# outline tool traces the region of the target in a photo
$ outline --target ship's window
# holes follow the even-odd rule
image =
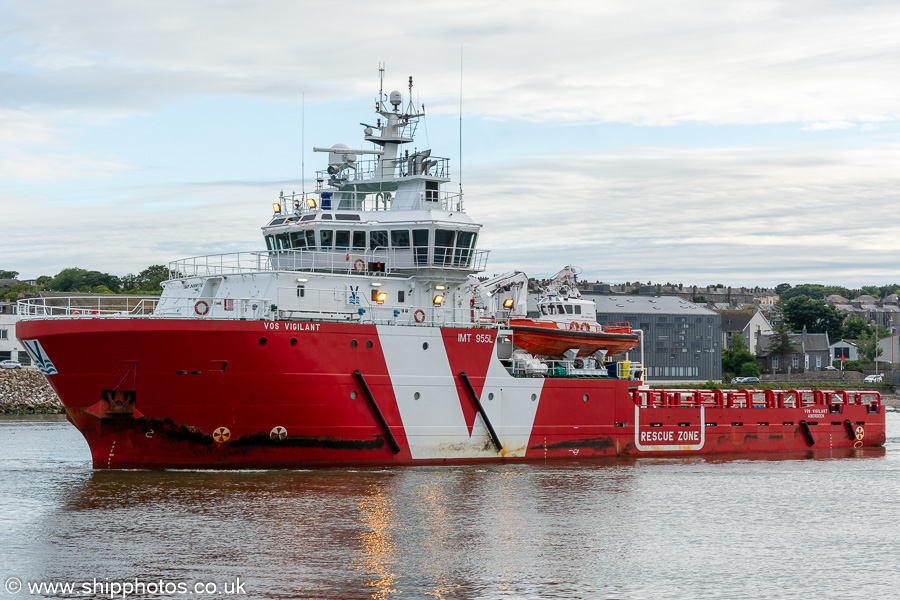
[[[274,236],[270,235],[266,235],[265,238],[266,244],[269,251],[275,250],[276,246],[275,245]]]
[[[315,220],[316,215],[315,213],[311,214],[307,214],[302,216],[300,220],[303,221]]]
[[[556,306],[557,314],[563,315],[564,313],[565,315],[565,311],[562,304],[557,304]]]
[[[404,290],[399,290],[398,293],[398,302],[401,303],[405,302],[405,294]]]
[[[426,186],[425,199],[427,201],[436,201],[439,199],[438,192],[439,187],[437,181],[425,181]]]
[[[305,232],[301,231],[295,231],[290,233],[291,242],[294,249],[305,249],[306,245]]]
[[[547,310],[547,306],[542,304],[542,305],[539,306],[541,314],[546,315],[548,314]]]
[[[339,230],[335,232],[335,238],[334,242],[335,248],[340,248],[344,249],[349,248],[350,244],[350,230]]]
[[[334,214],[336,220],[349,221],[360,221],[360,216],[355,214]]]
[[[455,256],[454,257],[454,264],[461,266],[468,266],[475,243],[476,233],[467,231],[460,231],[457,235]]]
[[[321,219],[326,220],[332,220],[332,215],[330,214],[322,214]]]
[[[272,220],[269,224],[271,226],[278,225],[284,222],[284,218],[277,218]]]
[[[384,248],[388,248],[388,232],[384,230],[379,230],[370,232],[370,249]]]
[[[575,314],[582,314],[582,307],[579,305],[574,305],[574,310]]]
[[[456,232],[451,230],[436,229],[435,235],[434,263],[438,265],[449,264],[451,260]]]
[[[366,246],[366,236],[365,231],[353,231],[353,249],[360,249],[364,250]]]
[[[282,251],[291,249],[289,237],[287,233],[282,233],[275,236],[276,243],[278,250]]]
[[[331,249],[332,244],[333,240],[333,236],[334,232],[331,230],[322,229],[319,233],[320,233],[320,248],[324,250]]]
[[[566,313],[571,314],[573,314],[573,306],[568,304],[563,306],[565,306]]]
[[[413,239],[413,244],[415,247],[415,263],[418,265],[423,264],[427,264],[428,260],[429,230],[425,229],[415,229],[412,231]]]
[[[306,238],[306,246],[311,249],[315,250],[316,246],[315,231],[313,230],[308,230],[305,232]]]
[[[409,230],[391,230],[391,243],[392,247],[397,248],[408,248],[410,244]]]

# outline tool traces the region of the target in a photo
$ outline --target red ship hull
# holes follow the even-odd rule
[[[16,334],[50,371],[48,379],[66,408],[69,420],[86,436],[95,468],[284,468],[333,465],[454,463],[600,457],[795,452],[881,446],[885,440],[884,411],[876,394],[868,404],[862,396],[771,394],[755,401],[708,391],[689,397],[683,393],[637,392],[634,382],[607,379],[517,378],[508,375],[496,357],[494,330],[294,322],[84,318],[21,321]]]

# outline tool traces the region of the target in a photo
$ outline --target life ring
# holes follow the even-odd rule
[[[425,318],[425,314],[424,310],[421,309],[417,309],[414,314],[414,318],[417,323],[421,323],[424,322]]]
[[[568,329],[573,331],[578,329],[578,324],[575,322],[571,322],[570,321]]]
[[[72,315],[76,316],[80,315],[80,311],[76,310],[71,312]]]
[[[208,313],[210,308],[209,303],[203,300],[200,300],[195,303],[194,308],[196,314],[200,316],[204,316]]]
[[[361,259],[356,259],[354,262],[354,268],[357,272],[361,272],[364,270],[365,266],[365,262]]]
[[[584,322],[582,323],[581,324],[581,330],[584,331],[588,331],[590,327],[588,323]]]

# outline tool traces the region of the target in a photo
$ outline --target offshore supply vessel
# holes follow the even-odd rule
[[[317,172],[315,192],[279,196],[263,229],[265,251],[194,257],[173,262],[161,296],[154,300],[117,297],[20,300],[17,336],[63,402],[68,418],[86,437],[95,468],[282,468],[335,465],[452,463],[604,457],[784,452],[879,446],[885,442],[885,415],[879,394],[873,392],[660,390],[644,386],[642,361],[628,359],[642,332],[627,323],[599,326],[592,302],[580,299],[571,266],[561,270],[538,302],[538,315],[527,316],[528,277],[517,271],[480,279],[488,253],[476,247],[481,227],[465,213],[462,193],[448,192],[449,161],[426,150],[408,149],[425,108],[412,105],[412,77],[407,104],[398,91],[378,93],[375,124],[361,124],[368,149],[337,145],[313,150],[327,154],[327,169]]]

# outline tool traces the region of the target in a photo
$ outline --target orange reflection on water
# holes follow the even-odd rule
[[[397,548],[396,533],[392,530],[398,525],[394,515],[395,509],[394,502],[389,495],[390,488],[382,484],[375,484],[368,487],[368,495],[361,500],[359,504],[361,522],[362,564],[357,567],[372,578],[366,585],[376,589],[371,597],[376,600],[388,598],[399,591],[394,587],[398,581],[397,568]]]

